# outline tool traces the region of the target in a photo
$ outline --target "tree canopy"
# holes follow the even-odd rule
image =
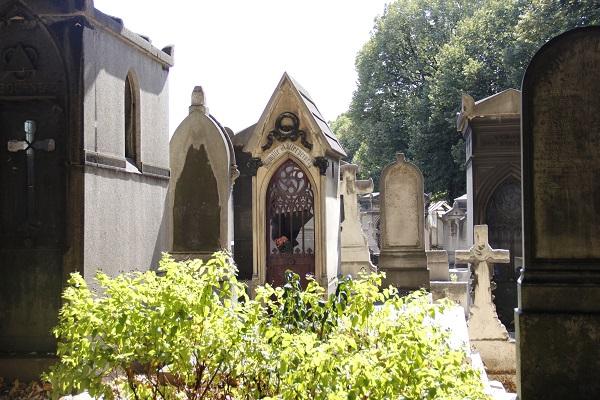
[[[358,85],[348,112],[340,115],[331,125],[349,154],[349,160],[361,166],[361,176],[371,176],[377,183],[383,167],[394,159],[395,152],[403,152],[421,168],[425,177],[426,191],[444,194],[450,199],[465,192],[464,143],[456,128],[456,114],[460,107],[461,93],[468,93],[477,100],[510,88],[520,88],[523,73],[530,59],[540,46],[554,36],[574,27],[600,23],[600,2],[595,0],[395,0],[385,7],[382,15],[377,18],[369,41],[363,46],[356,59]]]

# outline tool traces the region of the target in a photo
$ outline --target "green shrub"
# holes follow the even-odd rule
[[[106,398],[166,399],[485,399],[478,373],[469,366],[464,353],[448,346],[448,334],[431,322],[439,308],[429,304],[423,292],[400,299],[392,288],[379,291],[382,275],[369,275],[357,280],[342,280],[335,293],[326,297],[323,289],[314,280],[302,291],[297,274],[288,274],[286,286],[279,288],[259,287],[254,301],[247,298],[244,285],[235,280],[236,270],[225,253],[218,253],[205,264],[200,261],[176,262],[166,256],[161,262],[159,272],[130,273],[111,278],[101,273],[97,275],[98,293],[92,293],[80,275],[73,274],[63,295],[64,303],[54,333],[58,339],[58,362],[45,377],[52,383],[54,396],[86,390],[92,395]]]

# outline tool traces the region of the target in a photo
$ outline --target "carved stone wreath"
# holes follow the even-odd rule
[[[299,119],[294,113],[288,112],[283,112],[277,117],[274,128],[267,137],[267,142],[262,146],[262,150],[264,151],[271,148],[275,139],[281,142],[288,140],[296,142],[299,137],[302,145],[309,150],[312,150],[313,146],[306,138],[306,132],[299,129],[300,124]]]

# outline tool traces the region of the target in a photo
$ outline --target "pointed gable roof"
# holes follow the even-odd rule
[[[257,123],[239,132],[235,136],[234,143],[239,145],[242,141],[246,142],[245,150],[247,151],[256,146],[255,141],[260,139],[254,130],[263,128],[284,85],[288,83],[302,106],[304,106],[318,128],[320,132],[315,132],[316,135],[321,134],[329,150],[341,157],[345,157],[347,154],[326,121],[308,92],[299,84],[286,72],[284,73]],[[249,130],[253,131],[250,134]]]

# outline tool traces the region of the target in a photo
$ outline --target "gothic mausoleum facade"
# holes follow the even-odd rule
[[[309,94],[285,72],[257,123],[235,135],[233,139],[238,163],[246,159],[246,165],[234,187],[234,200],[238,191],[246,194],[236,196],[251,198],[246,207],[250,207],[251,213],[244,216],[251,224],[235,224],[242,229],[235,232],[237,245],[237,236],[251,240],[251,244],[234,251],[240,270],[240,275],[249,279],[252,287],[266,283],[279,284],[283,282],[285,270],[290,269],[299,274],[303,280],[306,274],[312,274],[319,283],[330,290],[335,290],[340,262],[340,195],[339,191],[340,161],[345,152],[332,132]],[[243,209],[236,208],[235,218],[244,218]]]

